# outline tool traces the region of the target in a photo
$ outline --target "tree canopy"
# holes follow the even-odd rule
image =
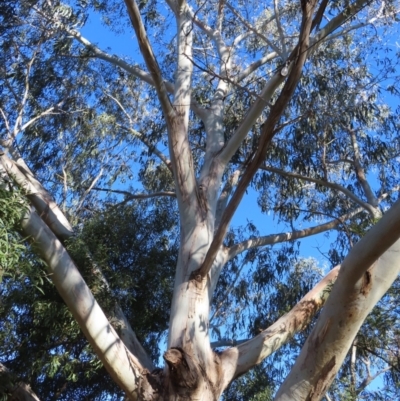
[[[364,400],[395,399],[400,387],[398,250],[400,246],[399,162],[399,53],[397,41],[399,3],[395,1],[275,1],[253,2],[203,1],[4,0],[0,5],[0,388],[4,399],[74,400],[78,399],[187,400]],[[120,55],[101,45],[104,34],[124,44]],[[312,236],[325,243],[311,256],[302,239]],[[240,204],[248,210],[247,223],[239,226],[233,219]],[[102,20],[102,32],[90,30],[91,20]],[[247,200],[255,194],[258,218],[251,218],[255,205]]]

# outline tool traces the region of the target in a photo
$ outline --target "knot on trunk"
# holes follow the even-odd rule
[[[190,355],[186,353],[183,349],[179,348],[171,348],[165,352],[163,357],[169,367],[171,384],[176,388],[180,388],[190,390],[195,390],[198,386],[201,375],[199,369],[195,363]]]

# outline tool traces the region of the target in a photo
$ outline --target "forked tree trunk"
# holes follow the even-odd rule
[[[197,216],[191,216],[181,223],[181,245],[176,272],[174,293],[172,302],[168,344],[168,351],[163,355],[168,368],[168,400],[217,400],[221,393],[222,374],[220,356],[211,349],[209,331],[209,313],[212,294],[209,287],[210,280],[193,274],[201,265],[208,250],[213,237],[213,213],[201,210],[201,203],[195,212]]]

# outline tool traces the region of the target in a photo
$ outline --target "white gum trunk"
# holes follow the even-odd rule
[[[182,224],[181,234],[182,242],[175,279],[175,285],[171,311],[168,348],[182,348],[204,371],[212,382],[217,374],[214,361],[214,354],[211,349],[209,334],[209,307],[210,303],[208,287],[210,282],[207,278],[199,281],[191,277],[192,273],[199,268],[211,242],[212,236],[205,222],[192,226]]]

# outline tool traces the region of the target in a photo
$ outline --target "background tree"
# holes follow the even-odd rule
[[[397,2],[268,2],[256,5],[239,2],[122,2],[33,0],[1,3],[1,175],[4,200],[2,258],[4,277],[2,291],[2,362],[45,399],[118,398],[123,390],[129,399],[149,400],[168,399],[235,399],[326,399],[372,397],[365,387],[380,373],[390,384],[381,397],[387,397],[398,388],[398,313],[395,307],[398,269],[399,205],[396,201],[398,189],[398,112],[392,107],[398,94],[397,55],[391,54],[391,32],[397,17]],[[144,62],[108,53],[82,35],[82,27],[94,12],[101,13],[105,25],[118,33],[133,26]],[[274,215],[285,233],[274,234],[270,223],[234,227],[231,219],[248,190],[256,191],[261,212]],[[312,259],[302,257],[300,239],[328,231],[331,248],[325,255],[330,266],[341,264],[324,275]],[[159,360],[164,335],[166,339],[163,370],[154,369]],[[338,371],[340,379],[326,392]],[[376,32],[389,42],[378,42]],[[379,301],[361,329],[363,321]]]

